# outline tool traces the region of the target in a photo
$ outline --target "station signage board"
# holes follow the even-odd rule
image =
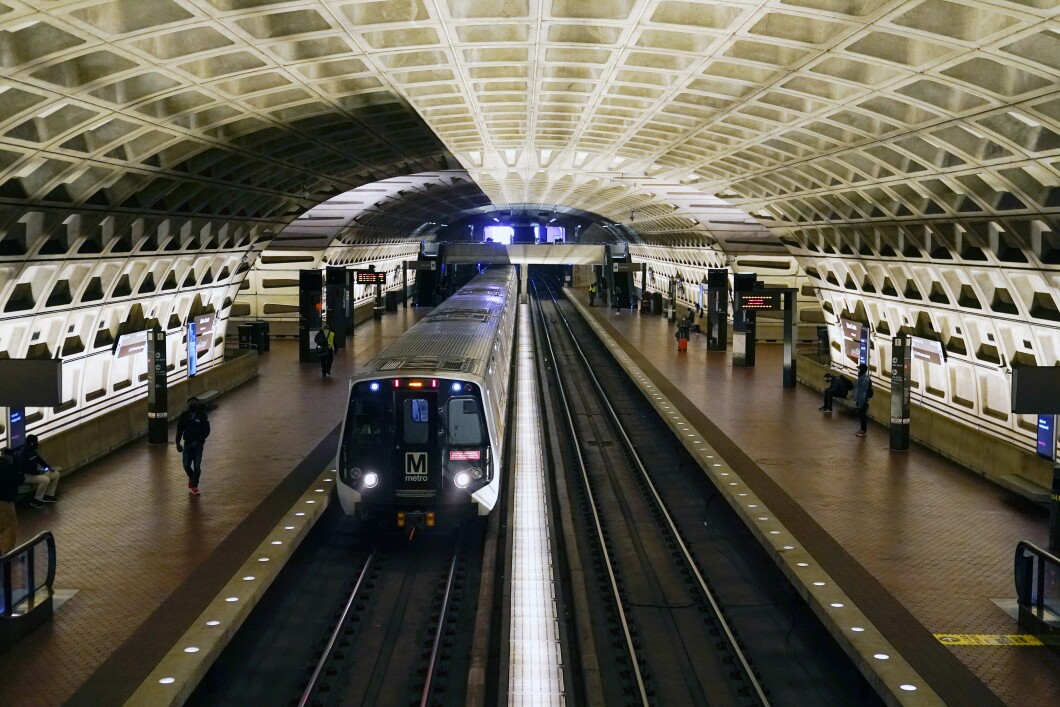
[[[195,351],[200,356],[209,350],[211,346],[213,337],[215,321],[215,314],[211,313],[197,316],[194,320],[197,341]]]
[[[405,267],[407,270],[422,271],[422,270],[431,271],[437,270],[437,260],[419,260],[417,261],[405,261]],[[357,271],[361,273],[365,271]]]
[[[738,307],[745,310],[777,310],[781,309],[782,301],[782,293],[778,292],[747,291],[736,293]]]
[[[624,272],[631,272],[633,269],[632,263],[626,262],[612,262],[613,272],[617,273]]]
[[[865,348],[865,358],[867,358],[867,337],[863,340],[863,331],[867,332],[867,328],[860,322],[844,319],[840,319],[840,325],[843,341],[843,352],[846,357],[854,361],[863,362],[863,348]]]
[[[843,338],[852,340],[859,341],[861,336],[861,331],[864,326],[862,323],[855,321],[844,319],[840,319],[840,325],[842,332]]]
[[[365,285],[386,285],[387,273],[384,271],[354,270],[356,284]]]
[[[940,341],[933,340],[915,336],[911,336],[912,348],[912,360],[920,360],[935,365],[942,365],[945,361],[945,356],[942,344]]]
[[[115,356],[119,359],[142,354],[147,350],[148,335],[148,331],[140,331],[127,334],[120,335],[115,347]]]
[[[0,359],[0,405],[14,408],[56,406],[62,404],[62,359]]]

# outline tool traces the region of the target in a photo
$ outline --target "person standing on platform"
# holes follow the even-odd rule
[[[866,364],[860,364],[858,368],[858,378],[854,385],[854,403],[859,415],[860,430],[855,435],[861,437],[867,437],[867,427],[869,400],[872,396],[872,389],[871,382],[868,376],[868,368]]]
[[[590,307],[595,306],[596,292],[596,287],[595,283],[591,283],[588,288],[589,305]]]
[[[320,352],[320,360],[322,376],[326,377],[331,375],[331,370],[335,355],[335,334],[325,322],[322,328],[317,334],[315,338],[315,342]]]
[[[15,451],[15,461],[18,472],[23,475],[24,482],[37,485],[34,496],[28,504],[35,508],[41,508],[46,503],[58,503],[56,494],[60,476],[59,472],[52,470],[50,466],[37,451],[39,443],[37,436],[32,434],[26,436],[26,442]]]
[[[18,471],[12,451],[7,447],[0,449],[0,555],[4,555],[14,549],[17,541],[17,520],[15,504],[19,486],[22,482],[22,476]]]
[[[188,408],[178,417],[176,439],[176,449],[183,454],[182,459],[183,467],[189,479],[188,486],[190,494],[199,495],[199,483],[201,472],[201,465],[205,442],[210,433],[210,426],[207,414],[201,407],[198,400],[193,397],[188,400]]]

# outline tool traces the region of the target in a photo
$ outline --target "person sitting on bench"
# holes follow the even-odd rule
[[[828,412],[832,411],[833,399],[838,398],[846,398],[849,393],[853,388],[853,384],[847,379],[840,375],[834,375],[830,373],[826,373],[824,377],[828,384],[824,392],[824,404],[818,408],[819,411]]]

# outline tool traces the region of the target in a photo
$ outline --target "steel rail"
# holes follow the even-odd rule
[[[325,669],[332,657],[338,644],[340,635],[347,623],[351,611],[379,550],[379,546],[376,546],[368,557],[355,585],[331,634],[322,656],[317,664],[306,688],[299,702],[297,707],[306,707],[316,695]]]
[[[600,543],[601,553],[608,575],[613,598],[617,607],[622,630],[641,704],[646,706],[651,705],[637,657],[637,653],[618,586],[618,581],[607,548],[608,546],[597,506],[597,502],[592,492],[587,467],[579,445],[573,444],[573,449],[588,497],[597,537]],[[569,428],[573,433],[575,426],[568,399],[566,388],[563,383],[552,342],[547,330],[546,322],[538,299],[538,314],[547,349],[553,362],[553,373],[555,377],[561,406]],[[538,290],[536,280],[533,284],[536,294]],[[548,292],[554,303],[556,299]]]
[[[680,548],[685,560],[695,577],[700,589],[710,605],[715,617],[723,631],[732,650],[738,659],[744,673],[760,703],[766,707],[770,704],[763,688],[754,674],[749,662],[737,642],[735,635],[723,615],[720,607],[677,529],[676,525],[634,445],[627,434],[603,387],[596,376],[583,350],[577,341],[569,322],[560,309],[550,288],[549,295],[553,300],[560,318],[568,332],[575,347],[593,384],[604,403],[614,425],[624,441],[628,453],[635,463],[667,524],[676,543]]]
[[[460,554],[460,546],[458,541],[451,561],[443,600],[440,611],[438,624],[426,673],[424,686],[420,702],[420,707],[427,707],[431,693],[433,678],[441,644],[446,621],[446,615],[452,591],[456,565]]]

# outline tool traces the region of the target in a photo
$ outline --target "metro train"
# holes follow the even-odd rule
[[[408,529],[455,526],[469,516],[489,514],[499,499],[512,371],[518,284],[514,266],[490,269],[472,279],[371,360],[350,380],[349,397],[336,460],[339,498],[344,512],[386,527]]]

